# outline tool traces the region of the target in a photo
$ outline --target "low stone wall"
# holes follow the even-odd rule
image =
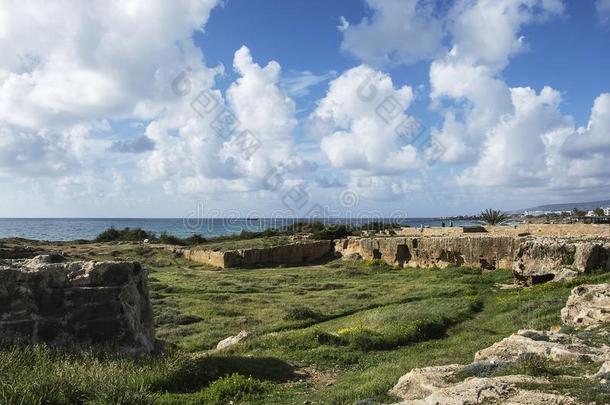
[[[208,264],[217,267],[225,268],[225,256],[226,252],[222,251],[218,251],[201,249],[179,249],[178,252],[185,258],[194,262]]]
[[[522,239],[509,236],[477,235],[469,236],[458,236],[436,237],[437,236],[421,237],[359,238],[354,238],[339,240],[335,242],[335,252],[340,255],[346,257],[358,256],[367,260],[380,259],[390,265],[402,267],[428,267],[467,266],[487,269],[506,268],[512,268],[516,251]]]
[[[333,249],[333,243],[330,241],[303,241],[299,242],[269,247],[231,250],[224,251],[218,250],[206,250],[205,248],[195,249],[181,249],[177,251],[186,258],[196,262],[203,263],[222,268],[249,267],[255,267],[261,265],[296,265],[304,263],[316,261],[332,255]]]
[[[45,255],[26,260],[0,260],[0,342],[5,344],[20,343],[45,343],[51,346],[69,347],[73,345],[94,344],[108,344],[124,351],[152,351],[154,347],[154,325],[152,307],[149,299],[147,283],[147,271],[136,262],[76,262],[66,263],[60,255]]]

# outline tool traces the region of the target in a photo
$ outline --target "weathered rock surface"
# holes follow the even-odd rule
[[[218,343],[216,349],[218,350],[222,350],[229,347],[233,346],[237,344],[251,335],[248,331],[242,330],[238,335],[228,337],[228,338],[224,339]]]
[[[332,241],[321,240],[319,241],[303,241],[270,247],[242,249],[222,251],[223,250],[211,250],[203,248],[197,249],[180,249],[179,252],[186,258],[193,261],[212,265],[218,267],[224,268],[243,267],[252,267],[260,265],[295,265],[315,261],[332,255],[333,251],[333,246]]]
[[[148,293],[146,270],[134,262],[66,262],[60,255],[45,255],[26,260],[0,260],[0,340],[4,343],[46,343],[52,346],[64,346],[84,344],[111,344],[124,351],[151,351],[154,347],[154,326],[152,309]]]
[[[610,376],[610,347],[602,342],[607,340],[607,325],[598,325],[610,322],[610,284],[576,286],[562,312],[562,318],[565,323],[577,326],[590,326],[582,339],[575,334],[530,330],[522,330],[476,353],[472,364],[461,366],[456,364],[415,369],[401,377],[390,393],[403,399],[402,405],[429,404],[475,404],[486,403],[552,405],[581,403],[566,393],[562,395],[521,388],[534,385],[542,391],[547,383],[551,387],[551,379],[579,384],[583,387],[606,385]],[[567,369],[567,375],[559,376],[554,373],[549,375],[548,379],[521,375],[497,375],[511,370],[510,365],[530,359],[534,361],[548,361],[573,367],[579,364],[600,364],[598,371],[592,375],[582,370],[578,376]],[[554,246],[557,252],[564,253],[563,246]],[[587,252],[594,252],[596,248],[587,247]]]
[[[596,285],[583,285],[576,287],[572,290],[571,294],[567,301],[566,306],[562,309],[561,314],[562,322],[568,325],[579,327],[585,327],[601,323],[610,322],[610,284],[600,284]]]
[[[572,278],[578,274],[600,268],[606,270],[610,268],[608,261],[608,246],[601,241],[579,241],[575,242],[559,239],[534,239],[521,242],[516,253],[513,269],[513,274],[517,283],[525,285],[531,285],[553,280],[557,281]]]
[[[571,335],[532,330],[519,330],[518,332],[476,353],[475,362],[485,361],[499,363],[512,363],[527,354],[533,354],[554,361],[580,361],[584,359],[594,362],[599,362],[610,360],[610,348],[606,347],[599,348],[588,345],[576,337]]]
[[[450,365],[415,369],[402,377],[390,393],[403,399],[402,405],[435,405],[439,404],[448,405],[479,404],[484,403],[533,404],[575,404],[576,402],[571,398],[564,396],[516,388],[515,384],[533,383],[540,384],[548,384],[546,379],[521,375],[515,375],[487,378],[473,377],[460,382],[450,382],[450,377],[462,367],[459,365]]]
[[[335,252],[345,258],[355,254],[367,260],[380,259],[390,265],[402,267],[427,267],[468,266],[486,269],[511,268],[513,264],[513,259],[521,239],[510,236],[484,235],[458,235],[454,236],[400,237],[376,238],[354,238],[339,240],[335,242]]]

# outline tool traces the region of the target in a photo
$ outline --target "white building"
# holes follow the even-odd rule
[[[606,216],[610,216],[610,207],[607,207],[603,209],[604,211],[604,215]]]
[[[592,210],[591,210],[587,212],[586,216],[589,217],[595,217],[596,215],[594,211]]]

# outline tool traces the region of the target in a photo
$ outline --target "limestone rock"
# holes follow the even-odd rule
[[[527,285],[531,285],[553,280],[558,281],[572,278],[579,274],[599,268],[608,269],[608,249],[601,241],[580,241],[576,242],[559,239],[533,239],[522,242],[516,253],[513,269],[513,274],[517,283]]]
[[[65,262],[60,255],[46,255],[27,260],[0,260],[0,341],[7,343],[46,343],[52,346],[66,346],[95,343],[114,345],[123,351],[151,351],[154,347],[154,324],[151,304],[149,300],[146,271],[136,262]]]
[[[601,366],[597,373],[594,375],[596,378],[600,378],[608,380],[610,376],[610,361],[605,361]]]
[[[577,327],[584,327],[610,321],[610,284],[599,284],[597,285],[583,285],[576,287],[572,290],[571,294],[567,301],[566,305],[561,311],[561,316],[562,320],[565,324]]]
[[[576,404],[575,400],[566,396],[521,389],[516,388],[515,384],[525,384],[530,383],[543,384],[549,382],[544,379],[519,375],[488,378],[470,378],[456,384],[446,384],[436,387],[432,386],[428,387],[429,393],[425,393],[419,398],[407,398],[399,405],[464,405],[488,403],[497,403],[519,405],[563,405]]]
[[[400,378],[398,382],[392,389],[390,393],[394,395],[407,400],[424,398],[441,388],[451,385],[444,380],[459,370],[461,366],[457,364],[451,364],[453,365],[418,368],[412,370]]]
[[[592,361],[600,362],[610,358],[610,351],[606,348],[599,348],[586,345],[579,339],[573,336],[564,334],[554,334],[549,332],[530,330],[519,330],[518,332],[476,353],[475,357],[475,361],[486,361],[502,363],[511,363],[516,361],[521,357],[527,354],[534,354],[555,361],[579,361],[585,358]]]
[[[218,350],[222,350],[229,347],[233,346],[237,344],[241,341],[245,339],[251,335],[248,331],[243,330],[237,335],[226,338],[218,343],[216,349]]]

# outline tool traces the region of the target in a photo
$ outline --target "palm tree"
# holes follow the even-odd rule
[[[481,212],[480,216],[483,221],[490,225],[496,225],[508,219],[509,217],[508,215],[499,210],[494,210],[490,208],[482,212]]]

